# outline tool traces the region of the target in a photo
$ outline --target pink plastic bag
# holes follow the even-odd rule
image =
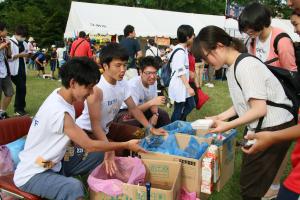
[[[193,192],[189,193],[186,189],[182,188],[181,189],[180,200],[201,200],[196,197],[196,192]]]
[[[126,157],[116,157],[115,161],[118,171],[112,176],[108,175],[106,172],[104,163],[103,163],[92,171],[92,172],[89,176],[87,181],[90,188],[91,189],[96,192],[102,192],[110,196],[117,196],[123,194],[123,190],[122,187],[123,183],[127,183],[136,185],[144,182],[146,171],[145,167],[140,159],[136,158]]]
[[[0,146],[0,176],[2,176],[10,174],[14,172],[14,167],[13,163],[9,150],[6,146],[2,145],[4,146]]]

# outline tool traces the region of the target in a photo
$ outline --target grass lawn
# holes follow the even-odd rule
[[[39,78],[36,77],[36,72],[29,69],[27,79],[27,92],[26,101],[27,103],[26,110],[30,115],[34,116],[40,106],[49,94],[56,88],[60,86],[60,82],[56,80],[52,80]],[[226,109],[231,105],[231,101],[228,90],[226,81],[216,81],[214,88],[203,87],[204,92],[208,93],[210,97],[209,101],[206,103],[200,111],[195,110],[189,115],[188,120],[191,121],[220,113]],[[210,199],[215,200],[237,200],[241,199],[239,192],[239,178],[241,162],[241,152],[238,148],[235,161],[235,172],[233,176],[220,193],[216,192],[211,195]],[[13,116],[13,104],[14,100],[13,99],[8,109],[8,114]],[[238,136],[240,139],[243,128],[238,128],[240,134]],[[170,114],[172,110],[166,108]],[[287,170],[287,172],[290,168],[290,163]]]

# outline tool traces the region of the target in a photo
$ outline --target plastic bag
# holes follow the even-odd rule
[[[201,157],[208,147],[209,146],[208,143],[204,142],[203,141],[200,145],[199,142],[193,137],[191,137],[188,145],[184,150],[187,154],[186,158],[187,157],[196,159],[200,159]]]
[[[122,187],[123,183],[127,183],[136,185],[144,182],[146,171],[145,167],[140,159],[136,158],[126,157],[118,157],[114,159],[118,169],[116,173],[112,176],[108,175],[106,172],[104,163],[95,168],[89,176],[87,181],[89,186],[93,191],[98,192],[102,192],[110,196],[115,196],[122,195],[123,191]]]
[[[174,122],[162,127],[165,130],[170,134],[180,133],[192,135],[195,135],[195,130],[193,130],[193,129],[190,122],[180,121],[178,120]]]
[[[10,174],[14,172],[14,168],[12,159],[8,148],[4,145],[2,146],[0,146],[0,176],[2,176]]]
[[[196,192],[193,192],[189,193],[186,189],[182,188],[181,189],[180,200],[201,200],[196,197]]]
[[[148,134],[148,136],[141,140],[140,146],[146,150],[151,151],[155,151],[153,152],[157,151],[157,148],[164,143],[164,139],[163,136],[158,136],[150,134],[149,136]]]
[[[13,160],[14,165],[14,169],[16,169],[17,164],[20,162],[19,155],[19,154],[24,148],[25,143],[25,139],[23,138],[21,138],[13,142],[6,145],[10,152],[12,160]]]

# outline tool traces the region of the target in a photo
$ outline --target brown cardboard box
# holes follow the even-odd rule
[[[181,183],[182,187],[186,188],[189,192],[196,192],[198,198],[200,195],[201,177],[202,173],[201,172],[201,165],[203,156],[198,160],[190,158],[187,158],[179,156],[170,155],[159,153],[150,152],[146,154],[140,153],[141,158],[146,159],[154,159],[161,160],[176,161],[181,162],[183,167]],[[177,133],[175,136],[180,149],[184,149],[188,144],[191,137],[195,137],[198,142],[206,142],[210,143],[210,140],[193,136],[181,134]]]
[[[151,183],[151,199],[164,200],[180,200],[180,192],[181,184],[180,186],[181,178],[181,164],[177,162],[167,161],[154,160],[142,159],[147,171],[146,180]],[[146,190],[145,186],[141,186],[128,184],[123,184],[123,190],[124,194],[116,197],[112,197],[105,194],[101,192],[97,192],[90,190],[90,199],[93,200],[146,200]]]
[[[236,139],[234,138],[225,143],[221,146],[219,147],[220,163],[220,177],[219,181],[215,184],[215,188],[219,193],[224,186],[232,176],[234,172],[235,151],[235,147]]]

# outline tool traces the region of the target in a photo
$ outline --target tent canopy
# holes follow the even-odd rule
[[[189,24],[195,29],[195,33],[197,33],[204,27],[210,25],[215,25],[224,29],[233,36],[241,37],[240,32],[239,34],[237,21],[232,19],[227,19],[223,16],[209,15],[176,12],[141,8],[120,6],[88,3],[76,2],[72,2],[64,37],[75,37],[79,31],[85,31],[90,34],[113,35],[123,35],[123,30],[126,25],[130,24],[134,26],[136,31],[137,36],[147,37],[148,36],[155,36],[176,38],[177,28],[182,24]],[[294,41],[300,41],[299,36],[293,32],[293,27],[288,20],[272,19],[272,25],[279,27],[286,31],[291,36]]]

